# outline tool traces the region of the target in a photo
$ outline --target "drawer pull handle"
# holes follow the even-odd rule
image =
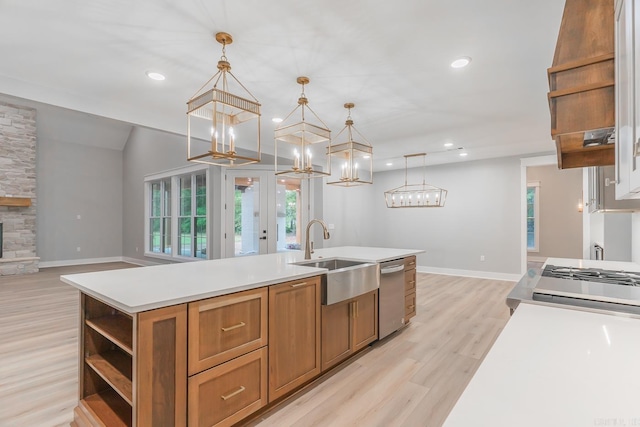
[[[227,328],[223,327],[220,329],[224,332],[225,332],[239,328],[245,326],[245,323],[243,322],[241,322],[237,324],[232,326],[226,327]]]
[[[289,285],[292,287],[290,288],[295,288],[307,285],[307,282],[301,282],[301,283]]]
[[[222,400],[228,400],[228,399],[237,395],[245,391],[245,387],[244,386],[240,386],[238,389],[231,393],[227,395],[223,395],[221,396]]]
[[[409,309],[412,309],[416,306],[413,305],[408,306]]]
[[[412,285],[413,285],[417,282],[413,281],[408,282]]]
[[[409,265],[414,265],[417,263],[415,261],[411,261],[410,263],[409,261]]]

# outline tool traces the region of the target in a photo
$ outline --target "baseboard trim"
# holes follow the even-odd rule
[[[546,262],[548,258],[549,257],[532,256],[527,256],[527,260],[533,262]]]
[[[160,263],[152,261],[129,257],[122,257],[123,261],[128,263],[140,266],[149,266],[162,265],[167,263]]]
[[[522,275],[505,273],[483,271],[479,271],[455,269],[443,268],[424,266],[417,266],[416,270],[421,273],[425,273],[445,275],[465,277],[469,277],[505,281],[517,282],[521,279]]]
[[[93,258],[85,259],[66,260],[54,261],[41,261],[39,264],[39,268],[59,267],[76,265],[95,264],[117,262],[129,262],[124,260],[120,255],[116,257]]]

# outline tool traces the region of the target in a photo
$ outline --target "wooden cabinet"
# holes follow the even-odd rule
[[[190,427],[231,426],[267,404],[268,316],[268,288],[265,287],[189,303],[189,357],[188,404],[189,410],[188,423]]]
[[[352,343],[353,339],[352,324],[352,299],[334,304],[322,306],[322,323],[321,342],[322,352],[321,357],[322,371],[329,369],[344,360],[352,354]]]
[[[321,284],[319,276],[270,286],[269,290],[269,402],[274,401],[320,374],[321,298]]]
[[[378,290],[360,296],[354,299],[352,303],[352,312],[354,312],[352,319],[353,340],[352,345],[353,352],[360,350],[378,338]]]
[[[352,299],[335,304],[322,306],[322,371],[328,370],[378,338],[378,291],[376,290]]]
[[[416,276],[416,256],[405,258],[405,322],[407,322],[416,315],[416,285],[417,281]]]
[[[640,89],[640,36],[640,30],[636,29],[636,16],[640,20],[640,0],[616,0],[615,7],[616,57],[616,129],[615,162],[616,199],[640,198],[640,133],[640,99],[637,94]]]
[[[189,304],[189,376],[239,356],[267,345],[267,327],[268,291],[265,287],[256,289],[208,299]]]
[[[200,373],[189,378],[189,426],[213,426],[217,427],[231,426],[267,404],[267,348],[263,347],[213,368]]]
[[[74,412],[79,425],[138,426],[186,426],[186,304],[144,312],[131,316],[84,294],[81,298],[81,326],[80,403]]]
[[[137,339],[134,346],[136,358],[136,410],[134,414],[134,425],[139,427],[174,426],[185,426],[187,418],[186,409],[187,369],[187,304],[182,304],[144,312],[137,314]]]

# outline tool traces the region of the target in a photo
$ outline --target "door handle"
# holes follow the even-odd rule
[[[261,240],[267,240],[267,237],[265,236],[258,238]]]

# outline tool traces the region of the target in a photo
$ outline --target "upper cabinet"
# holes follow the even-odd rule
[[[616,95],[616,130],[615,165],[616,199],[623,199],[640,198],[640,161],[638,157],[640,149],[640,95],[638,91],[640,87],[640,31],[635,30],[635,17],[640,23],[640,0],[616,0],[615,5]]]
[[[615,161],[612,132],[615,124],[615,116],[614,23],[614,0],[566,0],[552,67],[548,69],[549,85],[549,101],[551,116],[551,135],[556,143],[558,154],[558,164],[561,169],[579,167],[613,165]]]

